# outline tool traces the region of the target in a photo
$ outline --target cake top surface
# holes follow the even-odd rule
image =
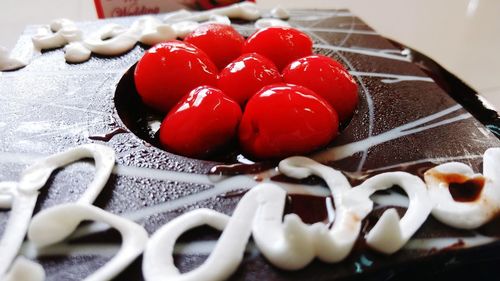
[[[120,247],[120,237],[113,228],[118,228],[122,234],[135,227],[139,237],[142,229],[151,236],[173,219],[196,209],[207,208],[226,215],[235,215],[239,201],[244,201],[263,187],[253,188],[263,181],[282,188],[269,187],[265,192],[286,190],[289,195],[274,195],[286,202],[289,213],[297,213],[303,221],[334,223],[332,201],[337,199],[324,173],[298,181],[282,169],[278,172],[276,163],[256,163],[248,165],[193,159],[169,153],[157,147],[134,127],[135,117],[125,110],[134,107],[134,99],[122,98],[136,95],[130,71],[148,47],[134,42],[132,49],[118,56],[91,55],[89,61],[73,64],[65,61],[63,48],[36,53],[29,64],[22,69],[0,73],[0,90],[3,101],[0,105],[0,126],[2,130],[0,161],[2,182],[21,182],[31,172],[23,170],[35,161],[80,145],[88,145],[70,153],[94,158],[96,167],[89,161],[81,161],[49,173],[66,162],[56,157],[58,165],[52,164],[45,183],[41,180],[40,195],[23,203],[14,196],[11,211],[0,212],[0,233],[9,234],[12,227],[9,216],[31,217],[29,213],[20,214],[23,204],[34,209],[34,214],[57,208],[64,212],[82,213],[75,227],[83,220],[101,220],[113,227],[95,223],[80,225],[71,238],[55,245],[35,250],[32,242],[24,241],[20,254],[42,265],[48,280],[80,280],[99,269],[114,256]],[[386,172],[403,171],[423,178],[424,172],[438,165],[454,161],[473,167],[471,172],[460,166],[443,168],[430,176],[429,181],[438,178],[440,173],[460,170],[471,178],[478,172],[493,177],[493,172],[487,173],[485,150],[499,146],[499,140],[416,65],[412,63],[409,54],[377,34],[361,20],[347,11],[321,11],[289,10],[288,24],[305,32],[313,39],[315,52],[330,56],[343,63],[358,83],[360,97],[357,111],[337,139],[326,148],[306,156],[342,172],[343,178],[335,180],[347,182],[349,187],[370,185],[366,180]],[[260,254],[263,246],[250,243],[244,255],[242,263],[230,278],[236,280],[333,280],[351,277],[360,271],[367,274],[439,255],[441,249],[467,247],[492,242],[499,233],[487,225],[477,230],[454,229],[427,215],[433,208],[420,209],[425,222],[399,252],[386,256],[366,247],[364,238],[354,239],[355,247],[345,260],[330,265],[317,260],[298,271],[282,271],[271,265],[269,256]],[[218,239],[218,234],[206,228],[198,228],[182,236],[174,250],[175,267],[186,273],[203,263]],[[400,190],[390,190],[377,196],[374,209],[359,225],[362,236],[368,233],[382,213],[392,205],[402,217],[409,202]],[[82,32],[84,38],[111,23],[131,27],[141,18],[131,17],[74,24]],[[146,254],[118,273],[117,280],[144,279],[140,263],[153,264],[152,255]],[[20,54],[32,50],[32,37],[38,33],[39,26],[29,26],[12,54]],[[253,21],[237,21],[233,26],[246,36],[256,31]],[[105,216],[110,213],[136,223],[128,228]],[[112,152],[116,154],[116,165],[106,164]],[[84,202],[85,209],[72,209],[75,201]],[[42,229],[49,219],[40,218],[37,225]],[[110,150],[93,146],[88,144],[105,144]],[[0,258],[0,269],[8,268],[3,262]],[[151,277],[156,267],[148,266]],[[214,175],[212,171],[223,171],[223,175]],[[0,193],[9,189],[3,183]],[[35,240],[44,238],[33,234]],[[221,215],[221,222],[229,218]],[[0,248],[6,246],[3,239]]]

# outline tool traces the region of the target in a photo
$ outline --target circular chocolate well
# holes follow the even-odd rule
[[[165,115],[154,110],[143,103],[136,89],[134,78],[134,73],[136,65],[135,63],[121,78],[117,85],[114,98],[115,106],[118,114],[124,125],[133,133],[141,139],[150,144],[160,149],[165,150],[160,144],[158,134],[159,127]],[[222,151],[202,160],[210,160],[225,163],[240,163],[244,157],[240,153],[236,143],[230,143]]]
[[[150,144],[160,149],[165,150],[162,146],[159,141],[158,131],[165,114],[159,112],[145,105],[142,101],[136,89],[134,78],[134,74],[136,63],[127,70],[120,80],[117,85],[114,98],[115,105],[118,115],[126,127],[133,133],[141,139]],[[209,160],[228,164],[239,163],[252,163],[251,157],[247,157],[247,155],[243,155],[235,139],[233,142],[228,144],[223,150],[200,160]],[[341,131],[346,128],[350,121],[349,119],[345,124],[340,125],[339,130]]]

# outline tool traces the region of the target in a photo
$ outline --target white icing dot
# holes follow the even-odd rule
[[[45,281],[45,272],[42,266],[37,263],[27,259],[21,256],[16,259],[12,266],[10,270],[5,276],[2,280],[5,281]]]
[[[154,45],[158,43],[176,39],[177,35],[175,31],[172,27],[171,25],[165,24],[161,24],[156,27],[157,28],[151,29],[147,29],[143,31],[139,40],[142,43],[148,45]]]
[[[74,63],[79,63],[84,62],[90,59],[91,55],[91,51],[84,46],[81,42],[72,42],[67,45],[64,49],[65,53],[65,59],[67,62]]]
[[[12,57],[6,47],[0,46],[0,71],[5,71],[18,69],[23,67],[27,65],[26,62],[23,61],[17,58]]]
[[[286,22],[278,19],[267,18],[263,18],[256,21],[254,25],[256,29],[260,29],[270,27],[276,26],[280,27],[287,27],[291,26]]]
[[[180,22],[172,24],[172,27],[176,34],[178,38],[185,38],[188,34],[192,32],[200,25],[198,22],[194,21],[184,21]]]
[[[278,6],[274,8],[270,11],[272,17],[280,19],[288,19],[290,16],[288,10],[287,10],[280,6]]]

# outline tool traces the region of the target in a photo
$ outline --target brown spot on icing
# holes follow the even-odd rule
[[[485,178],[482,176],[477,176],[473,178],[470,178],[461,174],[455,173],[442,173],[434,172],[432,175],[438,180],[447,184],[449,189],[450,193],[455,201],[460,202],[473,202],[479,199],[481,193],[485,183]]]

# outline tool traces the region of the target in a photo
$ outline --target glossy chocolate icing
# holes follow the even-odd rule
[[[138,44],[133,50],[119,57],[92,57],[90,61],[80,64],[65,64],[61,48],[45,52],[22,70],[0,73],[0,90],[3,94],[0,106],[0,126],[2,133],[0,158],[1,180],[16,180],[27,163],[42,155],[47,155],[84,143],[105,143],[116,150],[118,166],[146,168],[141,175],[117,172],[113,174],[104,191],[97,199],[96,205],[116,214],[127,214],[212,189],[214,184],[194,180],[190,183],[175,178],[157,178],[153,171],[167,171],[205,175],[211,173],[227,175],[257,173],[274,167],[276,163],[258,163],[252,166],[220,166],[237,163],[237,149],[211,160],[196,160],[172,154],[156,147],[155,132],[148,129],[147,122],[162,117],[149,114],[137,98],[129,70],[145,50]],[[417,129],[433,123],[437,125],[380,143],[341,159],[326,159],[326,163],[344,172],[354,185],[374,174],[394,170],[404,170],[421,176],[422,171],[435,165],[453,160],[469,164],[478,172],[481,168],[481,155],[487,148],[499,146],[500,142],[487,128],[496,128],[497,115],[479,105],[472,90],[422,55],[413,53],[420,66],[407,62],[400,47],[374,33],[370,27],[346,11],[293,11],[289,23],[310,33],[316,44],[315,52],[332,56],[352,71],[360,86],[360,102],[354,117],[330,147],[335,147],[370,138],[411,122],[456,106],[456,99],[467,104],[466,109],[460,108],[421,125]],[[458,265],[474,263],[478,258],[489,261],[476,266],[488,266],[489,262],[499,259],[497,242],[466,250],[460,242],[447,250],[403,250],[391,256],[385,256],[368,250],[360,239],[355,251],[343,263],[327,264],[317,261],[297,272],[282,271],[272,266],[256,250],[247,252],[244,262],[231,280],[285,280],[396,279],[427,278],[433,271],[443,278],[451,276]],[[84,162],[72,165],[54,174],[40,196],[36,211],[64,202],[76,200],[92,176],[92,164]],[[110,257],[97,253],[41,257],[37,260],[44,266],[49,280],[80,280],[103,264]],[[230,215],[244,192],[231,192],[137,219],[150,234],[176,216],[195,208],[207,207]],[[326,202],[324,198],[294,198],[287,209],[298,213],[307,221],[325,220],[325,206],[318,205],[317,201]],[[472,237],[474,232],[452,229],[430,218],[413,238],[422,239],[437,237]],[[121,239],[110,230],[69,241],[70,246],[87,244],[118,245]],[[424,77],[430,72],[439,83],[425,81],[382,81],[389,78],[364,74],[377,73]],[[188,271],[201,263],[207,255],[176,255],[176,262],[182,271]],[[217,240],[217,233],[202,227],[182,237],[182,241]],[[134,17],[78,24],[86,32],[91,32],[110,21],[130,25]],[[141,280],[140,259],[119,276],[115,280]],[[29,26],[19,42],[17,49],[30,48],[30,38],[37,29]],[[364,234],[386,207],[375,210],[364,223]],[[487,225],[479,230],[485,235],[499,237],[498,228]],[[252,23],[242,23],[236,26],[244,35],[253,32]],[[0,212],[0,234],[4,226],[9,212]],[[300,182],[306,184],[323,184],[319,179],[311,178]],[[245,184],[233,188],[239,191],[252,187]],[[283,176],[272,178],[277,181],[291,181]],[[459,116],[466,116],[453,122],[445,122]],[[467,116],[468,110],[480,120]],[[444,274],[443,265],[450,269]],[[373,52],[383,55],[366,55]]]

